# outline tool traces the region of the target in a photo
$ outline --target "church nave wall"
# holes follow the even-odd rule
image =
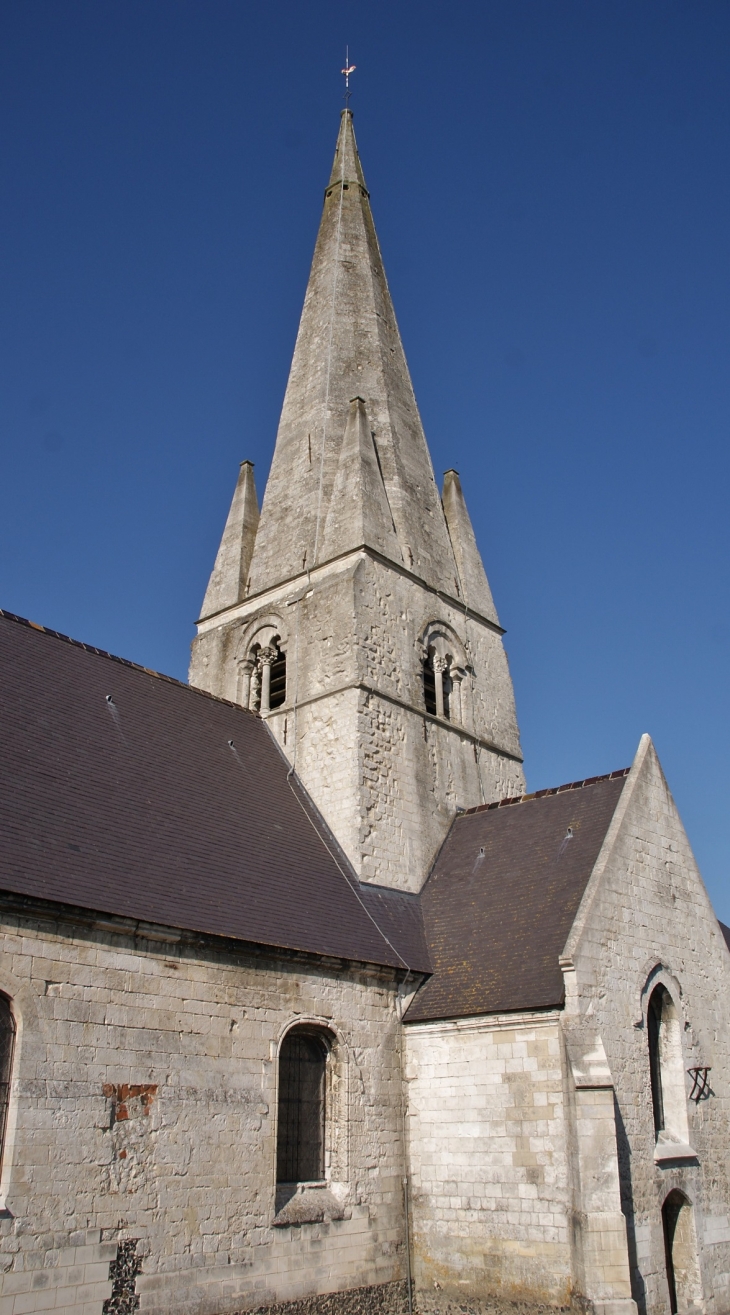
[[[52,1307],[98,1315],[111,1293],[108,1264],[137,1241],[139,1311],[213,1315],[346,1289],[402,1282],[405,1268],[402,1176],[401,1088],[393,974],[293,955],[260,953],[210,938],[170,937],[169,942],[133,937],[123,921],[110,918],[103,928],[54,920],[50,915],[22,916],[6,907],[2,916],[0,988],[11,997],[18,1021],[10,1126],[4,1161],[0,1256],[0,1311],[13,1315]],[[281,1037],[299,1021],[328,1039],[325,1179],[297,1196],[298,1224],[276,1226],[277,1061]]]

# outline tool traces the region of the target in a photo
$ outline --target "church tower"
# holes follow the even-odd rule
[[[512,687],[499,622],[456,471],[447,471],[440,499],[385,276],[349,110],[344,110],[273,456],[260,517],[251,464],[244,461],[191,650],[190,683],[260,712],[363,880],[414,892],[420,889],[457,808],[467,808],[524,791],[524,778]]]

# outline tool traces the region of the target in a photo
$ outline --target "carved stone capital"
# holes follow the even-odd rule
[[[258,662],[261,667],[271,666],[277,659],[279,655],[278,650],[273,646],[269,645],[261,648],[258,655]]]
[[[434,654],[434,656],[432,660],[434,672],[443,674],[448,668],[449,664],[447,659]]]

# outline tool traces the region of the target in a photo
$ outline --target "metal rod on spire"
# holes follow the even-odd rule
[[[349,109],[349,102],[351,93],[349,89],[349,76],[355,71],[356,67],[354,64],[350,65],[349,60],[349,45],[346,48],[346,55],[345,66],[341,71],[345,78],[346,88],[344,97],[346,108]]]

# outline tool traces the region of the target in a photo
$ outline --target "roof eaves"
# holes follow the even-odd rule
[[[234,708],[258,718],[258,714],[233,701],[221,697],[160,672],[73,638],[13,613],[0,608],[0,618],[34,630],[89,653],[112,661],[128,668],[176,686],[193,694],[212,700],[217,703]]]

